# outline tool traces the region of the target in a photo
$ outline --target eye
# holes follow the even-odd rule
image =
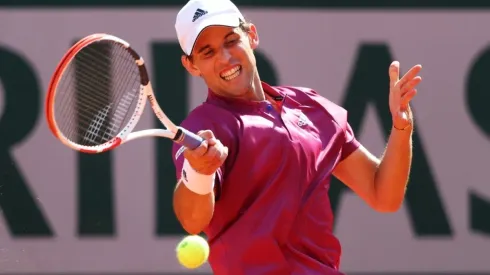
[[[208,50],[204,52],[203,55],[205,57],[211,57],[213,54],[213,50]]]
[[[233,39],[231,39],[225,42],[227,43],[224,43],[228,46],[231,46],[235,44],[240,40],[236,38]]]

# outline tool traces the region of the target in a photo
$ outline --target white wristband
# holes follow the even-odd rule
[[[207,175],[201,174],[194,170],[187,160],[188,159],[184,159],[184,163],[183,165],[181,179],[188,189],[193,192],[198,194],[205,195],[213,192],[215,181],[215,172],[211,175]]]

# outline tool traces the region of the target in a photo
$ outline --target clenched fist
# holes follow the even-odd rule
[[[194,170],[201,174],[207,175],[211,175],[217,171],[219,167],[221,167],[228,155],[228,148],[223,145],[220,141],[216,139],[211,130],[206,130],[196,133],[204,139],[200,146],[192,150],[188,148],[184,150],[184,156],[187,160]]]

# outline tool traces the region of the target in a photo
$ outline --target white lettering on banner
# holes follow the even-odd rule
[[[281,84],[311,87],[335,102],[341,103],[359,46],[363,42],[386,43],[404,70],[417,63],[423,64],[423,82],[414,103],[418,131],[425,147],[454,235],[448,239],[415,239],[405,207],[396,214],[380,214],[373,211],[352,194],[346,195],[341,202],[336,232],[343,245],[342,269],[347,272],[420,271],[490,271],[490,239],[468,231],[468,210],[467,193],[470,188],[490,196],[486,166],[490,161],[489,139],[483,135],[471,120],[464,99],[465,79],[475,56],[487,46],[489,39],[490,12],[393,12],[359,11],[355,12],[323,11],[263,11],[254,9],[242,11],[257,25],[261,40],[260,47],[278,68]],[[13,154],[56,233],[55,239],[10,239],[7,229],[0,223],[0,272],[93,272],[173,272],[182,270],[173,254],[178,238],[155,238],[153,233],[154,223],[154,180],[153,166],[148,164],[152,159],[154,142],[151,138],[129,143],[115,151],[115,207],[117,215],[117,238],[104,240],[94,239],[77,239],[76,234],[76,188],[75,153],[57,142],[49,132],[45,120],[40,119],[36,128],[25,142],[16,146]],[[64,53],[74,40],[94,32],[106,32],[125,38],[151,64],[149,46],[152,41],[176,41],[174,24],[177,9],[65,10],[30,10],[0,9],[0,46],[12,49],[24,56],[33,65],[45,91],[53,70]],[[385,143],[377,121],[371,110],[367,116],[360,139],[370,149],[379,155]],[[205,98],[206,90],[200,79],[192,79],[190,103],[193,108]],[[147,111],[137,127],[144,128],[151,127],[155,116]],[[49,162],[43,158],[50,154]]]

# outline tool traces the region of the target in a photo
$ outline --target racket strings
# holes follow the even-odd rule
[[[65,70],[58,86],[55,101],[55,117],[58,127],[64,136],[73,142],[86,146],[93,146],[100,145],[112,139],[119,134],[128,123],[135,109],[139,97],[141,81],[139,71],[134,59],[123,46],[114,42],[100,41],[83,48],[74,58]]]
[[[85,74],[92,76],[97,75],[97,69],[99,70],[104,69],[105,70],[109,69],[106,62],[107,57],[100,54],[90,48],[86,48],[85,51],[82,51],[78,54],[73,62],[74,66],[70,68],[75,75],[75,81],[70,81],[69,84],[71,87],[76,86],[75,90],[78,91],[82,90],[93,91],[89,93],[76,93],[74,97],[68,94],[71,104],[64,104],[70,108],[84,106],[96,106],[100,103],[108,101],[107,95],[102,91],[110,79],[106,76],[102,75],[98,76],[100,86],[94,86],[91,79],[84,75]],[[85,112],[75,112],[76,118],[68,121],[67,128],[76,130],[79,137],[85,132],[82,139],[94,142],[95,144],[95,139],[88,139],[91,133],[97,135],[99,128],[103,125],[97,122],[104,119],[100,114],[104,114],[103,109],[99,108],[99,111],[94,115],[89,115]],[[88,64],[83,60],[94,57],[102,61],[98,65],[95,69],[91,66],[93,64]],[[91,124],[87,128],[85,125],[79,124],[79,120],[90,120]],[[105,68],[101,68],[101,65],[106,65]],[[81,143],[78,137],[76,142]],[[74,100],[76,105],[72,105]],[[69,135],[73,137],[73,132]]]
[[[96,93],[92,93],[91,96],[84,96],[84,94],[77,93],[77,96],[72,96],[72,89],[76,89],[72,86],[78,86],[77,89],[93,89],[91,83],[86,80],[86,77],[80,77],[79,72],[81,70],[85,70],[92,74],[98,73],[90,66],[82,62],[79,62],[80,58],[86,56],[86,51],[81,51],[74,61],[75,65],[68,67],[65,73],[65,76],[75,74],[75,79],[70,79],[70,81],[62,81],[58,86],[57,98],[64,97],[60,101],[64,102],[67,101],[62,108],[61,113],[65,114],[67,113],[67,109],[76,107],[72,101],[77,101],[77,105],[81,103],[79,101],[82,96],[84,101],[92,101],[91,103],[93,104],[106,99],[101,97]],[[68,125],[65,124],[62,128],[67,129],[73,129],[74,125],[78,125],[77,122],[77,118],[73,115],[77,115],[83,119],[90,119],[92,118],[83,113],[70,112],[72,118],[68,120],[62,120],[68,123]],[[107,58],[104,56],[99,56],[99,58]],[[98,53],[96,52],[92,51],[94,55]],[[68,91],[64,93],[60,91]]]

